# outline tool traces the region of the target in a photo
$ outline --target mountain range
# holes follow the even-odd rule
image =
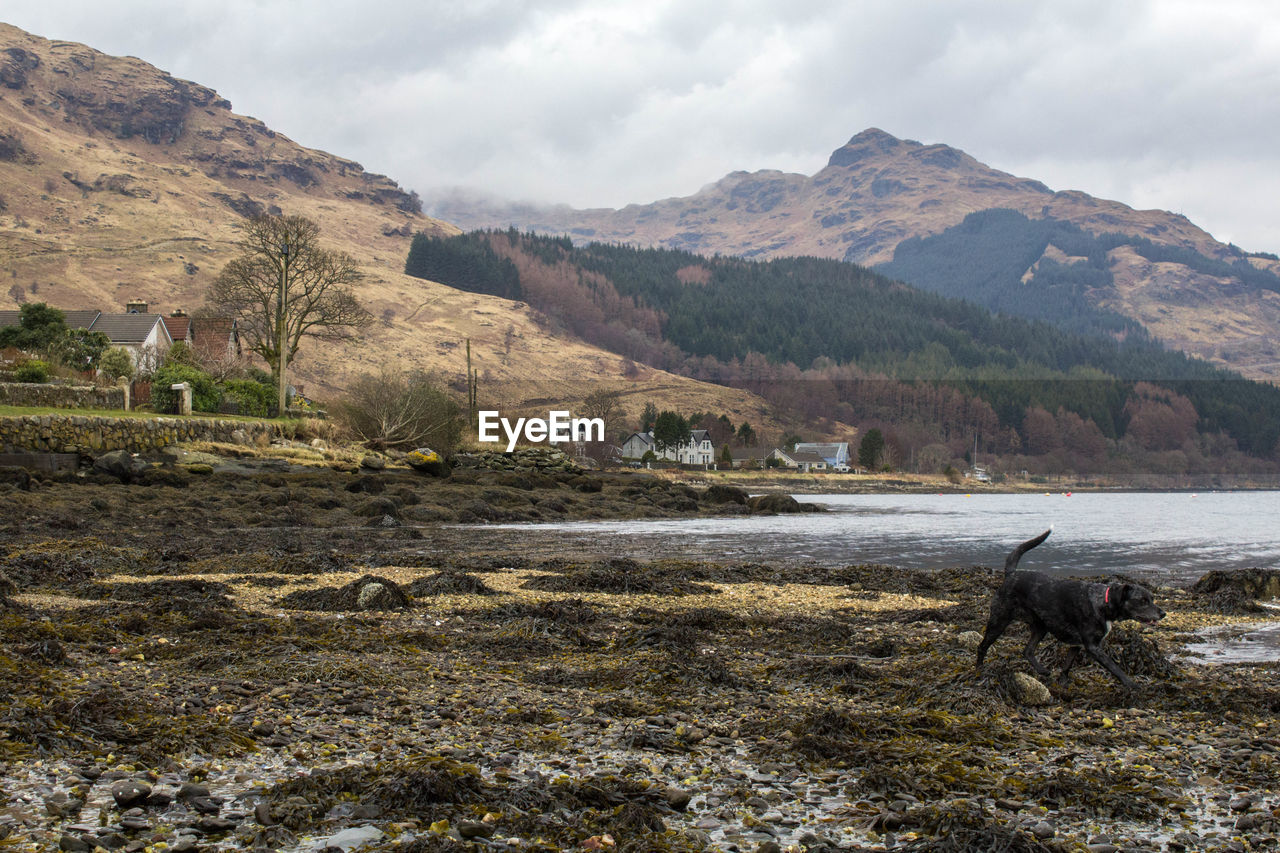
[[[693,380],[674,362],[670,372],[575,333],[572,325],[521,300],[465,290],[404,274],[413,236],[447,237],[475,228],[508,227],[567,235],[575,242],[622,243],[760,260],[809,255],[869,266],[926,289],[1120,339],[1137,331],[1252,378],[1274,380],[1280,313],[1280,260],[1221,243],[1180,214],[1141,210],[1001,172],[954,148],[899,139],[877,128],[858,133],[813,176],[768,171],[732,173],[691,196],[612,210],[509,204],[452,193],[423,201],[390,178],[367,171],[357,162],[297,144],[256,118],[240,115],[211,88],[175,78],[137,58],[108,56],[78,43],[47,40],[0,23],[0,255],[8,280],[0,288],[0,308],[41,300],[56,307],[120,310],[128,300],[142,299],[159,311],[199,308],[207,287],[237,250],[238,224],[258,213],[302,214],[318,222],[324,243],[353,255],[365,276],[356,294],[378,320],[355,348],[307,343],[293,369],[312,395],[338,393],[357,375],[391,362],[462,377],[467,346],[490,400],[499,407],[569,402],[602,383],[623,392],[623,409],[629,416],[654,399],[680,411],[716,411],[776,432],[796,422],[748,390]],[[846,434],[852,425],[843,418],[824,422],[831,434]]]
[[[831,154],[827,166],[811,176],[769,170],[732,173],[689,196],[606,210],[496,202],[455,191],[428,199],[428,210],[464,229],[513,227],[544,233],[568,235],[577,242],[597,241],[765,259],[789,256],[817,256],[872,266],[891,264],[904,242],[939,236],[987,210],[1011,211],[1034,221],[1051,221],[1093,236],[1122,235],[1135,239],[1105,249],[1105,276],[1082,289],[1082,299],[1095,309],[1131,319],[1165,344],[1231,368],[1251,378],[1273,380],[1280,376],[1280,358],[1274,347],[1280,327],[1280,292],[1252,283],[1227,267],[1239,262],[1272,275],[1280,272],[1280,261],[1272,254],[1251,254],[1218,241],[1179,213],[1138,209],[1075,191],[1053,191],[1038,181],[1002,172],[951,146],[904,140],[876,128],[860,132]],[[1013,283],[1026,283],[1045,262],[1068,266],[1088,260],[1045,238],[1019,259],[1020,268],[1003,272]],[[1182,250],[1187,257],[1151,259],[1130,244],[1134,241]],[[945,273],[933,289],[971,299],[972,294],[949,292]],[[927,288],[932,283],[906,279]]]

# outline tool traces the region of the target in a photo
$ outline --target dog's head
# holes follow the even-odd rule
[[[1129,619],[1149,625],[1153,625],[1166,616],[1165,612],[1156,605],[1152,593],[1144,587],[1131,584],[1123,584],[1118,589],[1112,586],[1111,590],[1119,614],[1118,619]]]

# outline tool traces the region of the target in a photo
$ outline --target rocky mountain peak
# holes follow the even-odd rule
[[[827,165],[833,167],[846,167],[855,165],[867,159],[897,153],[909,147],[920,147],[920,143],[910,140],[900,139],[878,128],[868,128],[852,137],[848,143],[833,152]]]

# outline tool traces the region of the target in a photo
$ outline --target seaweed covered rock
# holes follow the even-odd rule
[[[550,564],[543,567],[557,573],[534,576],[522,584],[522,588],[548,591],[571,592],[602,592],[616,594],[643,593],[678,596],[693,594],[715,594],[719,591],[714,586],[697,582],[684,571],[685,566],[662,563],[643,564],[629,558],[608,558],[584,564],[570,564],[554,569]]]
[[[31,487],[31,475],[27,470],[21,467],[13,466],[0,466],[0,484],[9,484],[23,491],[29,491]]]
[[[1199,597],[1208,597],[1227,589],[1238,590],[1252,599],[1262,601],[1280,598],[1280,570],[1255,568],[1232,570],[1213,570],[1202,576],[1191,589],[1193,595]]]
[[[454,571],[441,571],[432,575],[414,580],[407,588],[410,596],[427,596],[449,594],[494,595],[498,592],[488,585],[480,578],[466,572]]]
[[[782,494],[768,494],[754,497],[747,500],[747,505],[753,513],[799,513],[804,511],[803,507],[793,496]]]
[[[329,587],[296,591],[280,598],[280,606],[295,609],[334,612],[343,612],[363,610],[388,610],[405,609],[409,607],[409,598],[398,584],[384,577],[368,574],[339,588]]]
[[[748,500],[748,493],[739,487],[722,484],[713,484],[702,493],[701,497],[704,502],[712,504],[724,504],[729,503],[741,505],[746,505]]]

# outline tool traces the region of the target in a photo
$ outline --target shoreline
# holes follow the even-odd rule
[[[1246,835],[1256,850],[1275,843],[1280,805],[1280,670],[1275,663],[1201,666],[1174,655],[1202,626],[1251,624],[1274,615],[1241,613],[1242,601],[1161,587],[1156,594],[1171,616],[1153,630],[1117,625],[1108,645],[1141,688],[1130,695],[1097,666],[1078,668],[1067,685],[1045,684],[1047,697],[1023,693],[1022,629],[996,644],[983,671],[973,669],[973,633],[982,629],[994,579],[987,569],[918,570],[873,565],[825,567],[781,559],[764,563],[533,554],[515,539],[498,549],[471,550],[442,526],[464,512],[625,518],[742,512],[661,478],[474,472],[455,482],[395,471],[278,471],[194,474],[175,464],[133,480],[44,477],[0,487],[19,517],[0,522],[0,595],[0,687],[12,700],[0,713],[0,831],[10,849],[222,851],[252,846],[291,851],[363,839],[367,851],[756,851],[931,850],[946,838],[963,850],[1070,851],[1092,844],[1134,850],[1235,850]],[[1051,667],[1064,651],[1050,640],[1041,651]]]

